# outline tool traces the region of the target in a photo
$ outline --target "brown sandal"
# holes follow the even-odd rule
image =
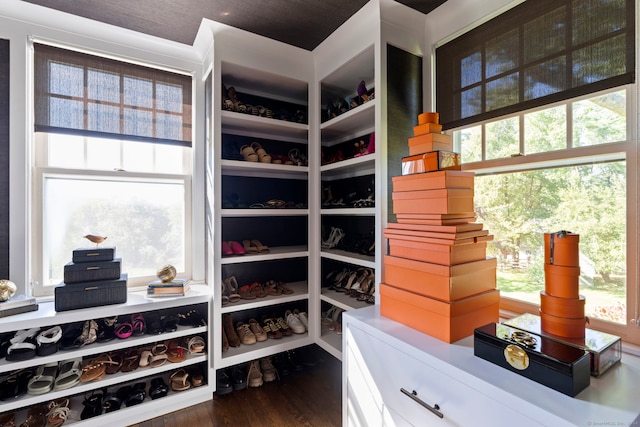
[[[184,369],[180,369],[173,373],[170,377],[171,389],[174,391],[183,391],[188,389],[191,387],[191,383],[189,381],[189,375]]]
[[[106,374],[107,366],[111,364],[117,364],[117,362],[112,361],[111,357],[107,354],[101,355],[89,361],[89,362],[82,370],[82,374],[80,378],[80,382],[88,382],[101,380]]]
[[[139,365],[139,358],[140,356],[137,350],[133,349],[128,351],[124,356],[122,364],[120,368],[121,372],[125,373],[133,371],[137,369]]]
[[[168,360],[173,363],[178,363],[183,362],[186,358],[186,354],[185,349],[182,345],[182,343],[179,339],[175,339],[168,342],[166,355]]]
[[[243,145],[240,149],[240,151],[245,161],[256,162],[260,161],[258,155],[251,146],[247,145]]]
[[[188,350],[190,354],[196,354],[203,353],[205,346],[205,342],[202,337],[198,336],[193,336],[195,337],[190,338],[187,345]]]
[[[270,163],[272,162],[272,158],[263,148],[260,143],[256,142],[251,143],[251,147],[255,152],[259,158],[260,163]]]

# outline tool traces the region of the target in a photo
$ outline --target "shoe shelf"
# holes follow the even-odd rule
[[[247,254],[236,256],[223,257],[221,260],[221,264],[229,264],[244,263],[262,261],[274,260],[292,258],[307,257],[309,254],[308,250],[306,246],[270,246],[270,250],[268,253],[258,254]]]
[[[373,99],[361,105],[325,122],[321,125],[322,139],[322,145],[329,146],[337,144],[346,138],[353,138],[359,135],[373,132],[373,125],[375,118],[376,99]]]
[[[302,166],[278,164],[268,163],[252,162],[240,160],[227,160],[223,159],[221,162],[222,174],[227,175],[254,176],[259,177],[267,176],[270,177],[288,179],[307,179],[308,170],[308,166]]]
[[[322,165],[320,169],[324,177],[332,179],[340,179],[344,177],[357,176],[372,174],[375,172],[375,155],[369,154],[358,157],[340,161],[338,162]]]
[[[268,208],[252,208],[248,209],[223,209],[220,211],[222,217],[258,217],[273,216],[277,217],[282,216],[304,216],[308,215],[308,209]]]
[[[199,304],[208,303],[211,297],[211,290],[207,285],[192,284],[189,292],[186,296],[173,297],[153,298],[146,296],[146,289],[133,289],[128,292],[127,302],[122,304],[110,305],[81,309],[59,312],[55,311],[54,301],[39,302],[39,310],[3,318],[0,324],[0,333],[15,331],[29,327],[37,327],[52,326],[87,320],[140,312],[168,309]],[[130,341],[122,340],[123,344]]]
[[[221,110],[222,133],[246,134],[249,128],[253,134],[258,134],[263,137],[289,138],[295,140],[306,140],[309,128],[307,124],[286,121],[250,115],[226,110]]]
[[[360,254],[339,249],[321,249],[321,257],[331,259],[356,265],[375,269],[375,257],[367,255]]]
[[[321,210],[321,215],[337,215],[360,216],[375,216],[376,212],[375,208],[326,208]]]
[[[348,310],[362,308],[366,307],[370,305],[363,301],[359,301],[355,298],[350,297],[350,296],[343,292],[337,292],[333,290],[327,288],[323,288],[320,297],[321,300],[343,309]]]
[[[274,354],[308,345],[313,344],[313,339],[307,332],[303,334],[295,334],[277,339],[268,339],[265,341],[249,345],[242,344],[238,347],[229,347],[229,350],[223,353],[221,362],[221,366],[216,367],[216,369],[224,368],[247,362],[264,357],[272,356]]]
[[[334,330],[330,330],[328,325],[322,324],[320,336],[317,344],[336,358],[342,361],[342,334],[337,334]]]
[[[19,398],[9,401],[4,401],[2,407],[2,411],[8,411],[45,402],[75,394],[85,393],[117,385],[119,386],[127,382],[131,382],[142,378],[159,375],[169,371],[174,371],[195,364],[207,361],[207,355],[203,354],[192,357],[188,357],[185,361],[178,363],[168,362],[161,366],[153,368],[149,367],[135,369],[134,371],[124,373],[120,372],[106,376],[101,380],[83,383],[82,382],[66,390],[52,391],[38,395],[34,395],[26,394]]]
[[[252,309],[267,307],[267,306],[283,304],[298,301],[305,300],[309,298],[308,284],[307,281],[301,281],[299,282],[294,282],[286,283],[287,287],[294,291],[292,294],[286,295],[270,295],[262,298],[258,298],[250,300],[241,300],[235,303],[229,303],[223,306],[222,305],[221,313],[228,313]]]

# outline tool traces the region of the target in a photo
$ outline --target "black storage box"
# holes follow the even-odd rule
[[[110,261],[115,258],[115,247],[98,247],[94,248],[80,248],[73,250],[72,255],[72,260],[74,263],[91,262]]]
[[[123,273],[118,280],[97,281],[69,286],[63,284],[55,288],[55,308],[56,312],[83,308],[100,306],[123,303],[127,302],[127,274]]]
[[[556,341],[501,324],[493,323],[474,329],[474,355],[560,392],[573,397],[590,385],[590,358],[588,352]]]
[[[64,283],[67,284],[81,283],[85,282],[101,280],[115,280],[121,277],[121,259],[117,258],[110,261],[92,262],[84,262],[78,263],[70,262],[64,266]]]

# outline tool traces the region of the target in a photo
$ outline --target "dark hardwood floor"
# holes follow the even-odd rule
[[[267,426],[282,427],[295,426],[332,427],[341,425],[341,362],[315,345],[303,349],[304,359],[318,362],[315,366],[304,366],[303,371],[292,371],[289,375],[281,376],[279,380],[267,383],[260,387],[243,389],[223,396],[214,395],[210,401],[135,425],[135,427],[156,427],[189,426],[198,427],[217,426]]]

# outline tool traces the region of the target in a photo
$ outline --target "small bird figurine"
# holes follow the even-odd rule
[[[94,243],[96,243],[96,247],[97,246],[105,240],[108,238],[106,237],[95,235],[89,235],[91,234],[83,236],[83,237]]]

